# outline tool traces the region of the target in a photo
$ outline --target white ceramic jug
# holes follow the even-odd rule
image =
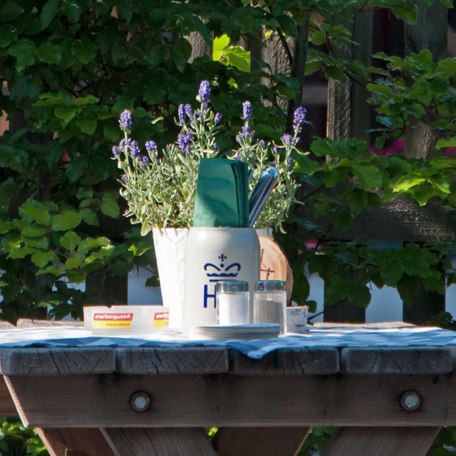
[[[243,280],[249,282],[249,289],[252,299],[255,282],[259,279],[260,246],[256,230],[251,228],[211,227],[196,227],[190,229],[186,245],[183,326],[184,334],[188,335],[194,326],[213,325],[217,324],[216,295],[216,282],[223,280]]]

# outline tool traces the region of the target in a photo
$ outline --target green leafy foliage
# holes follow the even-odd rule
[[[10,456],[47,456],[49,454],[34,430],[23,426],[18,419],[12,418],[0,417],[0,453]]]

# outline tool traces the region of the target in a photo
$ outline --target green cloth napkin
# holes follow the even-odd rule
[[[198,227],[247,227],[249,218],[248,197],[248,169],[246,163],[238,160],[215,158],[207,158],[200,161],[198,173],[195,203],[193,217],[193,226]]]

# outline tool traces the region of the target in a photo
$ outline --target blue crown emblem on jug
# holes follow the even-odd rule
[[[210,283],[214,283],[212,286],[212,293],[210,293],[209,287],[208,283],[204,285],[204,308],[207,308],[209,299],[213,299],[214,307],[215,309],[216,301],[215,283],[221,280],[224,280],[236,278],[241,269],[241,263],[235,262],[230,264],[226,264],[227,256],[222,252],[217,258],[221,261],[217,264],[208,262],[203,266]]]
[[[206,263],[204,266],[204,270],[208,272],[206,272],[207,277],[211,277],[210,282],[215,282],[225,278],[232,278],[236,277],[241,269],[241,265],[237,262],[226,265],[224,262],[227,258],[223,253],[218,257],[220,261],[219,265],[211,263]]]

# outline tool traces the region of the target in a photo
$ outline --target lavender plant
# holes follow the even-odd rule
[[[209,105],[211,90],[209,81],[202,81],[196,98],[200,105],[195,109],[189,104],[179,104],[176,121],[181,129],[174,143],[167,144],[160,152],[154,140],[147,141],[142,148],[135,140],[130,137],[133,121],[131,113],[126,109],[120,116],[119,125],[125,136],[112,150],[113,156],[122,172],[120,193],[129,205],[125,214],[134,223],[141,223],[143,235],[153,228],[180,227],[191,227],[199,162],[204,158],[227,156],[245,161],[252,172],[249,186],[253,189],[261,175],[270,166],[276,166],[279,172],[279,178],[276,186],[256,223],[256,228],[280,228],[295,200],[295,194],[298,184],[293,177],[294,161],[291,154],[299,152],[297,146],[301,129],[305,121],[305,108],[296,109],[292,135],[284,134],[278,144],[257,139],[251,125],[253,116],[251,102],[244,102],[242,118],[244,122],[242,129],[236,136],[238,147],[228,154],[222,154],[217,144],[217,133],[221,127],[222,114],[213,112]]]

